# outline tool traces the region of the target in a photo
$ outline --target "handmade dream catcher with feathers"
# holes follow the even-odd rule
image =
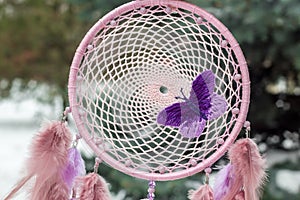
[[[250,96],[250,82],[246,62],[238,43],[227,28],[211,14],[196,6],[185,2],[172,0],[140,0],[127,3],[110,12],[101,19],[88,31],[76,51],[70,70],[68,90],[70,107],[65,111],[65,115],[71,112],[79,133],[73,144],[82,138],[96,155],[95,172],[85,175],[84,164],[75,145],[71,146],[71,137],[64,122],[54,122],[38,135],[32,146],[32,154],[28,161],[27,175],[5,199],[11,198],[29,179],[34,179],[33,188],[29,191],[30,199],[111,199],[105,181],[96,173],[100,162],[104,162],[113,168],[134,177],[149,180],[148,200],[160,197],[155,197],[155,181],[167,181],[184,178],[205,171],[207,182],[196,191],[190,191],[188,198],[194,200],[204,200],[208,199],[225,200],[240,199],[253,200],[258,199],[259,190],[265,178],[265,163],[253,141],[247,137],[234,142],[244,126],[249,133],[250,125],[246,120]],[[208,178],[213,164],[229,150],[230,163],[219,171],[213,189],[209,186]]]

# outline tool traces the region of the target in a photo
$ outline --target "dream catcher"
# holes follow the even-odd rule
[[[265,164],[259,153],[256,145],[248,136],[250,125],[246,120],[250,96],[250,83],[246,61],[238,44],[228,29],[213,16],[197,6],[182,1],[162,0],[141,0],[127,3],[105,15],[89,30],[76,51],[70,70],[68,90],[69,94],[70,108],[65,110],[65,115],[70,112],[74,118],[79,134],[71,146],[71,137],[64,123],[57,122],[49,126],[47,130],[41,132],[33,145],[30,166],[27,175],[9,196],[10,197],[29,179],[34,178],[35,183],[30,195],[32,199],[94,199],[111,199],[105,182],[97,173],[98,165],[103,161],[115,169],[134,177],[149,180],[148,200],[155,199],[155,181],[166,181],[184,178],[203,171],[206,175],[206,183],[195,191],[190,191],[188,198],[194,200],[214,199],[219,200],[245,199],[250,200],[258,199],[258,192],[265,178]],[[85,176],[83,162],[76,148],[76,143],[81,137],[96,154],[95,171]],[[228,151],[230,163],[219,170],[213,190],[209,184],[209,175],[212,170],[211,166]],[[247,137],[234,142],[244,126]],[[51,170],[46,173],[42,170],[50,166]],[[37,163],[47,158],[47,162]],[[43,197],[38,191],[43,191]]]

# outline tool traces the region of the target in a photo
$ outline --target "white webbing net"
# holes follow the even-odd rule
[[[116,162],[119,166],[112,166],[134,176],[141,176],[134,174],[170,174],[184,171],[203,163],[219,149],[229,136],[237,122],[237,116],[231,113],[241,107],[242,98],[242,77],[237,57],[231,45],[222,33],[214,25],[200,15],[183,9],[158,5],[139,8],[124,13],[113,19],[101,29],[91,41],[87,48],[78,70],[77,86],[76,93],[78,106],[84,127],[99,150]],[[205,70],[211,70],[216,76],[214,92],[225,97],[227,104],[227,110],[221,117],[207,122],[205,129],[200,137],[191,139],[182,137],[179,133],[177,128],[159,125],[156,121],[157,114],[166,107],[181,100],[176,100],[174,96],[181,96],[180,89],[183,88],[184,93],[188,95],[191,89],[191,84],[195,77]],[[206,163],[202,168],[209,167],[210,163]]]

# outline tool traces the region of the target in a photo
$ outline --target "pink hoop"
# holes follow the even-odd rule
[[[92,27],[85,36],[77,49],[70,68],[68,88],[70,106],[75,122],[80,133],[85,141],[100,158],[114,168],[127,174],[138,178],[157,181],[162,181],[179,179],[185,177],[190,176],[201,171],[215,163],[227,150],[229,146],[233,143],[242,128],[247,116],[250,96],[250,81],[246,61],[238,43],[227,28],[217,19],[206,11],[194,5],[182,1],[166,0],[150,0],[148,1],[134,1],[123,5],[107,14]],[[241,77],[237,77],[241,80],[241,92],[242,90],[240,106],[236,112],[238,114],[234,126],[223,144],[218,147],[212,155],[211,155],[202,162],[197,163],[196,165],[184,170],[167,173],[160,173],[140,171],[134,168],[126,166],[126,162],[120,162],[108,154],[105,149],[100,149],[95,142],[93,138],[86,128],[84,123],[82,120],[76,93],[78,72],[83,61],[86,52],[94,37],[98,34],[99,30],[103,29],[113,20],[117,18],[122,14],[127,13],[143,8],[153,7],[155,6],[168,7],[176,9],[181,9],[201,17],[217,28],[219,32],[226,40],[232,51],[235,56],[236,62],[239,68]],[[226,46],[228,44],[221,44]]]

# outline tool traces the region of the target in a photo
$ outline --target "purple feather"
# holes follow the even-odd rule
[[[228,192],[233,182],[234,177],[233,176],[233,167],[230,163],[225,166],[217,173],[214,186],[214,194],[215,200],[221,200]]]
[[[69,149],[68,153],[68,157],[69,161],[68,164],[64,170],[62,176],[64,181],[70,190],[72,188],[75,177],[82,175],[83,175],[86,173],[85,169],[85,165],[83,160],[78,150],[74,147],[73,147]]]

